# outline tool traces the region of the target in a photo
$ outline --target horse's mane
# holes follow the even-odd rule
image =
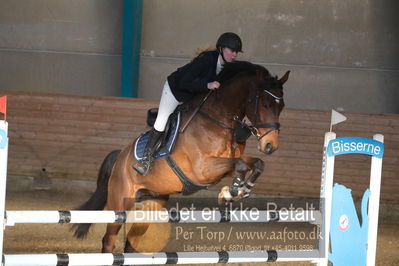
[[[223,65],[223,67],[222,71],[218,74],[217,79],[218,81],[222,83],[234,77],[239,74],[258,75],[265,77],[263,78],[270,77],[271,77],[270,73],[265,67],[251,63],[247,61],[236,61],[232,62],[228,62]]]

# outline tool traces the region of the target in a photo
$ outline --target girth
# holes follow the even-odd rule
[[[175,161],[169,154],[166,158],[166,161],[170,167],[178,177],[182,183],[183,185],[182,194],[184,195],[188,195],[196,192],[203,189],[207,189],[214,184],[199,184],[189,179],[180,168]]]

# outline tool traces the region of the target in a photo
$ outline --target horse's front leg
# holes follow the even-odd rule
[[[244,155],[242,157],[243,161],[247,164],[250,169],[252,170],[249,176],[245,181],[242,187],[241,186],[242,197],[248,197],[251,191],[254,186],[256,181],[258,178],[263,172],[265,168],[264,162],[261,159]]]
[[[233,178],[231,186],[226,186],[222,188],[218,198],[219,198],[219,203],[229,202],[235,200],[242,198],[243,189],[242,189],[245,183],[245,178],[248,171],[251,170],[245,162],[240,158],[236,158],[238,159],[234,159],[234,171],[231,172],[230,176],[234,177]]]
[[[226,186],[222,188],[219,194],[219,203],[234,201],[244,198],[248,197],[256,181],[261,174],[264,170],[264,163],[261,159],[247,156],[242,156],[242,158],[236,159],[235,168],[235,176],[233,173],[233,180],[231,186]],[[245,178],[248,172],[250,172],[249,178]]]
[[[201,162],[200,167],[196,168],[198,172],[197,175],[201,179],[193,180],[201,184],[208,184],[215,183],[219,182],[222,178],[229,177],[233,177],[233,181],[231,186],[227,186],[222,189],[219,195],[219,203],[228,202],[234,200],[232,199],[240,194],[239,189],[244,184],[246,173],[250,170],[244,161],[240,158],[234,158],[210,157]]]

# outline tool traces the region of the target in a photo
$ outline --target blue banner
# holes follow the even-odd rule
[[[355,153],[360,154],[364,154],[377,157],[378,158],[382,158],[384,153],[384,143],[371,139],[367,138],[355,137],[341,137],[330,141],[328,145],[327,152],[328,156],[334,156],[338,155]]]
[[[6,147],[7,141],[7,134],[5,130],[1,129],[0,130],[0,149],[4,149]]]

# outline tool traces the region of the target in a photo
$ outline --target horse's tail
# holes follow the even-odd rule
[[[108,192],[108,183],[111,172],[114,164],[121,150],[114,150],[107,155],[103,161],[99,170],[97,182],[97,186],[96,190],[92,195],[88,201],[78,207],[78,210],[103,210],[106,204]],[[74,236],[78,238],[84,238],[88,233],[89,229],[92,224],[75,224],[72,226],[72,230],[75,230]]]

